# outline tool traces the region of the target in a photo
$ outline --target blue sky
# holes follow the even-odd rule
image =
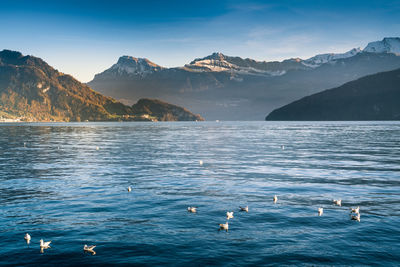
[[[145,57],[158,64],[168,67],[181,66],[196,58],[219,52],[229,55],[270,61],[296,57],[307,58],[319,53],[336,52],[344,52],[355,47],[365,47],[369,41],[380,40],[384,37],[400,36],[400,1],[370,0],[359,1],[319,0],[223,1],[188,1],[175,1],[171,0],[159,1],[100,1],[60,1],[14,1],[1,2],[0,15],[0,49],[10,49],[41,57],[60,71],[71,74],[82,82],[90,81],[95,74],[111,66],[122,55]]]

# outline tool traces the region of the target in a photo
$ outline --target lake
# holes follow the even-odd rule
[[[79,123],[24,123],[0,124],[0,265],[88,265],[111,264],[193,266],[206,265],[228,266],[233,265],[370,265],[394,266],[400,264],[400,122],[253,122]],[[229,231],[218,231],[219,224],[226,222],[226,211],[234,211],[234,218],[229,221]],[[360,206],[360,222],[350,219],[350,208]],[[96,255],[83,252],[83,244],[96,245]],[[50,248],[40,253],[39,239],[52,242]],[[29,247],[23,238],[27,232],[32,238]],[[239,206],[249,205],[249,212],[239,212]],[[189,206],[197,206],[197,214],[186,211]],[[333,205],[332,199],[342,199],[342,206]],[[324,215],[318,216],[318,207],[323,207]],[[273,195],[278,196],[278,202],[273,202]],[[132,192],[127,191],[127,186],[132,186]]]

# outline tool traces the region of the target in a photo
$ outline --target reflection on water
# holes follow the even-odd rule
[[[137,123],[0,124],[0,238],[2,245],[0,252],[0,264],[120,264],[124,263],[152,265],[225,265],[229,264],[258,265],[396,265],[400,260],[400,163],[400,122],[342,122],[235,122]],[[218,231],[219,224],[226,223],[226,211],[234,211],[234,218],[229,221],[229,232]],[[350,220],[350,207],[360,206],[361,222]],[[96,244],[96,256],[82,251],[83,244]],[[52,242],[50,248],[40,253],[39,242],[41,238]],[[332,199],[342,198],[342,207],[332,205]],[[28,247],[23,236],[28,232],[33,237]],[[186,212],[189,206],[198,206],[197,213]],[[239,206],[249,206],[249,212],[239,212]],[[323,215],[318,217],[318,207],[324,207]],[[278,195],[277,203],[273,203],[274,194]],[[127,191],[127,186],[132,186],[132,193]]]

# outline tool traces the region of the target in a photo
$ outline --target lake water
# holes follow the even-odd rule
[[[0,124],[0,264],[23,265],[127,264],[138,265],[219,265],[371,265],[394,266],[400,264],[400,122],[221,122],[135,123],[98,123]],[[226,211],[234,211],[234,218],[229,221],[229,232],[218,231],[218,224],[226,223]],[[351,220],[349,207],[360,206],[361,222]],[[96,244],[96,255],[83,253],[83,244]],[[50,248],[40,254],[39,243],[40,238],[52,242]],[[187,206],[198,206],[198,213],[187,213]],[[28,247],[23,236],[28,232],[33,237]],[[342,207],[332,205],[332,199],[342,199]],[[239,212],[239,206],[249,205],[249,212]],[[324,215],[319,218],[317,210],[320,206],[324,208]],[[275,205],[272,200],[276,193],[278,201]],[[127,191],[127,186],[132,186],[132,193]]]

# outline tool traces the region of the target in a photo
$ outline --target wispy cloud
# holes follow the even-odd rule
[[[252,2],[247,3],[235,4],[229,6],[229,9],[236,11],[246,12],[257,11],[265,10],[273,8],[273,7],[277,5],[271,4],[258,3]]]
[[[282,27],[262,26],[257,26],[257,27],[250,29],[248,33],[248,37],[254,39],[260,39],[265,38],[278,34],[284,33],[287,29],[286,27]]]
[[[292,57],[297,57],[303,55],[309,46],[317,39],[313,36],[305,34],[293,34],[280,38],[276,37],[268,39],[260,38],[250,39],[244,43],[243,49],[253,51],[257,54],[263,55],[265,57],[261,60],[280,60]],[[257,58],[261,59],[260,57]]]

